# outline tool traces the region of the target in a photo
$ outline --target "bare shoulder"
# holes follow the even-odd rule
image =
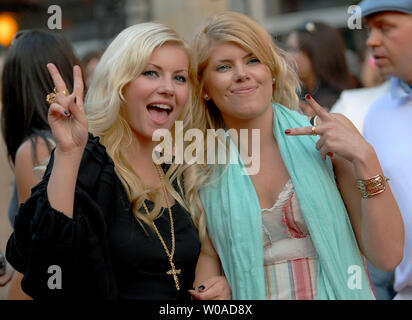
[[[26,140],[18,149],[16,153],[15,162],[15,174],[17,187],[18,199],[20,203],[24,202],[30,195],[31,190],[36,184],[40,182],[41,178],[41,174],[35,174],[35,168],[39,168],[43,163],[47,162],[50,156],[49,149],[46,142],[42,139],[37,139],[37,143],[33,149],[31,140]],[[34,159],[33,154],[34,150],[34,148],[37,156],[38,161],[35,164],[33,160]]]
[[[42,139],[37,139],[36,144],[33,149],[31,139],[27,139],[26,141],[21,144],[16,153],[15,163],[17,168],[18,164],[23,164],[26,166],[31,166],[32,168],[42,163],[50,157],[50,153],[49,148],[46,142]],[[33,150],[36,152],[39,163],[33,163],[34,155]]]

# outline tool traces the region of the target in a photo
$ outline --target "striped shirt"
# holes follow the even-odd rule
[[[264,245],[264,268],[267,299],[292,300],[307,300],[316,299],[317,291],[317,254],[303,217],[300,211],[299,205],[296,197],[292,181],[289,179],[272,208],[268,209],[262,209],[263,245]]]

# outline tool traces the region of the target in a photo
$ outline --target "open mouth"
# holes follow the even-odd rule
[[[161,104],[153,103],[155,104],[150,104],[146,106],[147,109],[149,113],[150,117],[155,123],[160,124],[164,124],[168,119],[169,114],[174,110],[171,106],[165,104]]]

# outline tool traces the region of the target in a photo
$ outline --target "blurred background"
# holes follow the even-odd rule
[[[14,35],[18,30],[37,28],[44,29],[48,27],[47,23],[52,14],[47,12],[50,6],[57,5],[61,8],[62,18],[61,30],[72,43],[77,55],[86,64],[93,60],[98,61],[99,55],[116,35],[127,26],[146,21],[158,21],[174,27],[186,40],[190,41],[201,21],[211,14],[223,10],[231,10],[245,13],[260,22],[272,35],[278,44],[286,49],[286,41],[290,32],[307,21],[318,21],[323,22],[337,29],[343,38],[347,49],[347,61],[352,74],[359,78],[360,64],[364,58],[366,29],[350,30],[347,25],[349,16],[348,8],[360,1],[340,0],[115,0],[0,0],[0,73],[2,62]],[[7,217],[7,210],[12,191],[14,175],[8,160],[4,141],[1,137],[0,142],[0,250],[4,253],[7,240],[12,230]],[[0,299],[6,299],[7,286],[0,289]],[[93,62],[89,67],[93,69]]]
[[[348,12],[348,7],[359,2],[347,0],[116,0],[0,0],[0,43],[6,47],[10,44],[13,35],[16,30],[35,28],[47,28],[47,20],[52,15],[47,13],[47,9],[53,5],[58,5],[62,10],[62,30],[73,43],[80,58],[91,50],[99,50],[107,45],[113,37],[126,27],[136,23],[153,20],[167,24],[175,28],[186,40],[190,40],[199,22],[214,12],[225,10],[239,11],[253,17],[266,27],[272,35],[281,41],[289,31],[306,20],[316,20],[324,22],[339,29],[342,33],[349,48],[361,51],[364,41],[362,29],[357,32],[352,32],[347,28]]]

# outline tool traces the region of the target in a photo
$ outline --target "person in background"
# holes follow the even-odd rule
[[[12,278],[14,273],[14,270],[10,265],[5,259],[4,254],[3,254],[0,249],[0,260],[1,258],[0,267],[0,287],[7,285]],[[1,74],[3,66],[6,50],[3,46],[0,45],[0,89],[1,87]],[[1,144],[0,148],[0,152],[1,150],[0,156],[3,157],[3,151],[5,150]],[[0,90],[0,113],[1,111],[1,88]],[[0,143],[3,144],[3,139],[2,137]],[[3,168],[3,163],[0,163],[1,167]],[[0,131],[0,135],[2,136],[2,134]]]
[[[375,58],[371,55],[370,49],[365,52],[365,59],[362,65],[361,72],[361,78],[364,88],[351,89],[342,91],[341,95],[330,111],[332,113],[339,113],[345,115],[354,124],[361,134],[363,134],[364,119],[374,101],[388,92],[390,88],[390,82],[385,80],[380,74],[375,62]],[[393,289],[394,277],[394,271],[386,272],[375,267],[367,260],[367,266],[370,278],[375,290],[376,300],[390,300],[394,297],[395,293]]]
[[[371,52],[370,48],[367,48],[365,52],[365,56],[363,62],[361,66],[361,71],[360,76],[361,84],[363,88],[375,87],[380,85],[385,82],[386,78],[381,75],[380,75],[378,67],[377,67],[375,59],[371,53]]]
[[[47,118],[49,106],[45,98],[48,93],[53,91],[54,85],[46,67],[47,62],[53,62],[59,69],[64,80],[70,83],[69,91],[73,80],[72,67],[79,62],[70,43],[63,35],[54,32],[39,30],[23,30],[16,34],[5,58],[2,76],[2,106],[1,121],[2,135],[6,145],[9,160],[14,170],[16,179],[12,197],[10,201],[8,212],[10,222],[13,228],[19,204],[24,202],[29,196],[32,188],[41,181],[41,174],[54,146],[54,141]],[[24,298],[25,294],[20,289],[21,274],[17,273],[9,291],[9,298]]]
[[[91,51],[84,56],[82,60],[83,69],[85,73],[85,85],[87,89],[89,87],[92,80],[93,72],[101,58],[102,54],[102,52],[98,51]]]
[[[356,127],[360,133],[363,133],[363,126],[365,117],[373,102],[388,92],[390,88],[390,81],[387,80],[379,74],[379,70],[375,62],[375,58],[371,55],[370,50],[367,50],[364,61],[362,65],[361,80],[363,88],[350,89],[342,91],[340,96],[329,112],[344,114]]]
[[[353,86],[352,87],[356,88],[361,87],[360,75],[361,73],[361,60],[358,54],[354,51],[352,49],[346,48],[345,52],[345,56],[348,68]]]
[[[336,101],[343,90],[356,87],[354,80],[349,71],[345,55],[345,44],[338,30],[323,23],[314,21],[310,21],[304,23],[290,33],[287,39],[287,50],[296,63],[297,70],[302,86],[302,99],[300,106],[303,112],[308,115],[313,115],[311,109],[307,105],[303,98],[306,94],[310,94],[320,105],[329,110]]]
[[[193,43],[193,55],[197,77],[194,107],[194,126],[205,132],[209,129],[225,130],[230,136],[220,140],[224,146],[229,139],[230,163],[204,165],[198,173],[199,193],[207,221],[207,230],[218,253],[234,299],[373,299],[374,295],[368,281],[362,257],[364,255],[380,268],[391,270],[401,262],[404,235],[401,216],[373,148],[362,137],[348,119],[341,115],[331,115],[307,94],[306,101],[317,116],[311,126],[308,117],[295,111],[298,107],[298,79],[286,61],[284,52],[276,46],[268,32],[250,17],[237,12],[223,12],[210,17],[197,34]],[[249,160],[253,133],[252,128],[259,131],[259,153]],[[348,272],[359,270],[358,286],[349,285]],[[239,132],[246,129],[248,139],[236,144],[232,136],[240,136]],[[252,174],[249,170],[257,165],[260,169]]]
[[[391,177],[390,185],[403,217],[405,233],[405,243],[403,251],[403,259],[395,271],[394,289],[396,293],[395,299],[412,299],[412,199],[411,195],[412,185],[412,172],[411,168],[412,158],[412,125],[412,43],[411,39],[412,29],[412,0],[364,0],[359,5],[367,27],[370,31],[367,43],[375,60],[376,65],[382,77],[390,77],[390,88],[388,92],[376,100],[369,109],[364,119],[363,130],[364,137],[375,149],[382,166],[383,173]]]

